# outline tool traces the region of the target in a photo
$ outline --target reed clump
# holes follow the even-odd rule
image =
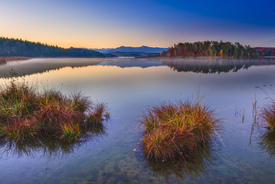
[[[140,123],[145,127],[143,134],[143,150],[147,158],[152,158],[166,160],[184,154],[190,154],[195,153],[200,146],[214,138],[213,133],[219,132],[220,128],[218,122],[221,120],[215,117],[214,111],[205,106],[197,101],[193,102],[188,101],[184,102],[180,101],[176,104],[168,103],[164,103],[158,106],[149,108]]]
[[[80,141],[85,135],[89,135],[91,129],[89,128],[95,124],[101,124],[104,120],[109,118],[109,115],[106,109],[106,105],[102,103],[98,104],[93,104],[88,97],[83,96],[81,93],[75,94],[68,97],[64,95],[59,91],[52,89],[39,93],[38,90],[25,83],[20,83],[13,80],[8,84],[0,87],[0,137],[4,137],[18,141],[44,136],[48,136],[61,139],[68,141]]]
[[[264,125],[267,129],[269,129],[270,132],[275,132],[275,103],[273,100],[272,103],[261,109],[260,116],[261,119],[263,119]]]

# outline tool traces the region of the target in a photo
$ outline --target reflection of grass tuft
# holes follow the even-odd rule
[[[259,144],[260,148],[264,149],[265,150],[272,156],[274,156],[275,154],[275,133],[274,131],[272,132],[267,132],[261,136],[260,137],[258,144]]]
[[[73,95],[70,98],[63,95],[60,91],[52,90],[45,91],[44,93],[38,93],[37,90],[24,83],[18,83],[13,80],[7,85],[1,87],[0,94],[0,136],[12,139],[20,140],[31,139],[35,137],[48,136],[55,137],[70,141],[80,140],[82,136],[85,136],[88,132],[87,124],[102,123],[105,119],[109,118],[109,114],[106,111],[106,104],[92,104],[87,97],[80,94]]]
[[[188,153],[194,153],[202,143],[206,142],[214,137],[211,135],[219,129],[218,122],[220,120],[215,117],[214,112],[207,107],[197,101],[193,103],[189,102],[181,102],[181,101],[177,104],[161,104],[160,106],[149,108],[147,112],[144,116],[141,124],[145,126],[143,141],[143,150],[145,154],[149,158],[163,159],[164,160],[175,157],[177,154]]]
[[[176,177],[177,182],[173,182],[176,183],[188,183],[188,178],[198,178],[209,168],[210,164],[213,164],[216,153],[212,147],[212,143],[206,141],[203,145],[190,155],[183,154],[183,158],[178,158],[174,160],[168,160],[165,162],[158,162],[154,159],[146,159],[146,162],[145,162],[152,172],[155,177],[159,178],[159,183],[165,183],[164,180],[167,182],[166,178],[167,179],[171,177],[171,175]]]

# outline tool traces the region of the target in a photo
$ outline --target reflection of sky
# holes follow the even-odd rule
[[[196,0],[198,1],[176,0],[172,1],[164,0],[138,1],[114,0],[95,0],[91,1],[85,0],[74,1],[70,0],[52,1],[40,1],[28,0],[26,1],[14,0],[7,1],[1,0],[0,13],[0,17],[6,17],[0,20],[1,28],[1,36],[20,38],[47,43],[64,47],[86,47],[90,48],[115,47],[123,45],[128,46],[139,46],[143,45],[169,47],[175,43],[188,41],[192,42],[206,40],[221,40],[234,42],[238,41],[244,44],[249,44],[253,46],[275,46],[274,37],[275,30],[274,9],[275,4],[273,0],[254,1],[243,0],[221,1],[216,0],[210,1]]]
[[[91,66],[95,65],[100,66],[114,66],[122,68],[145,68],[165,66],[170,67],[172,70],[180,72],[210,73],[220,73],[237,72],[240,70],[247,69],[252,66],[275,65],[275,59],[253,59],[249,60],[245,59],[210,59],[194,58],[190,59],[182,58],[35,58],[33,59],[18,61],[9,62],[6,64],[0,65],[0,78],[6,78],[11,77],[10,71],[13,70],[16,72],[17,76],[23,76],[47,72],[54,70],[58,70],[64,68],[82,68],[87,66]]]
[[[78,62],[73,59],[62,59],[58,60],[50,59],[46,59],[45,62],[52,66],[55,61],[56,67],[67,61],[71,64],[77,63],[75,68],[64,66],[58,69],[53,69],[46,72],[36,74],[36,73],[28,75],[22,78],[27,81],[36,85],[41,85],[45,88],[49,88],[55,86],[59,89],[66,89],[68,92],[76,90],[83,91],[83,90],[96,96],[105,97],[110,95],[110,94],[118,96],[126,91],[129,91],[122,96],[124,98],[128,96],[130,98],[133,93],[138,93],[142,99],[148,93],[149,97],[157,88],[164,93],[171,94],[171,88],[175,96],[180,93],[190,92],[189,96],[193,94],[201,83],[200,87],[204,87],[208,89],[207,93],[214,90],[230,91],[236,93],[243,93],[248,85],[253,88],[258,85],[261,86],[270,79],[274,78],[274,65],[262,66],[252,66],[247,69],[242,69],[237,72],[206,74],[198,73],[198,74],[191,71],[187,72],[179,72],[171,70],[168,66],[161,64],[157,65],[158,61],[147,61],[143,59],[125,59],[120,61],[116,59],[107,59],[103,61],[95,59],[80,59]],[[25,66],[32,66],[36,69],[35,65],[40,63],[45,59],[39,59],[35,60],[25,61]],[[24,63],[18,63],[22,70],[27,70],[28,67],[24,69]],[[7,83],[8,79],[2,79],[1,81]],[[16,65],[15,61],[13,64],[13,69]],[[223,92],[219,93],[217,95],[223,94]],[[97,63],[102,62],[96,65],[92,65]],[[229,86],[234,86],[233,88]]]
[[[221,146],[219,153],[215,155],[214,164],[209,164],[207,170],[201,174],[200,178],[189,178],[185,175],[187,181],[199,183],[216,183],[230,182],[259,183],[264,180],[266,184],[274,180],[274,162],[269,155],[257,147],[256,140],[252,141],[252,146],[248,146],[252,119],[252,104],[256,97],[258,105],[262,105],[266,102],[264,93],[254,87],[257,85],[261,86],[267,82],[275,84],[275,66],[253,66],[245,70],[241,70],[237,72],[205,74],[190,72],[176,72],[166,66],[150,67],[145,68],[137,67],[131,67],[121,68],[117,66],[110,66],[93,65],[73,68],[65,67],[57,70],[25,76],[25,80],[39,86],[46,87],[55,87],[65,93],[69,93],[73,91],[79,91],[95,100],[107,103],[111,117],[110,121],[106,125],[106,134],[97,142],[92,142],[82,147],[66,159],[56,161],[49,158],[32,157],[10,158],[0,159],[0,183],[44,183],[63,183],[80,183],[89,180],[94,181],[102,176],[95,171],[106,174],[102,182],[98,181],[94,183],[104,183],[113,176],[123,183],[128,179],[132,180],[138,178],[144,179],[147,183],[153,177],[151,171],[145,168],[144,161],[137,158],[142,155],[142,151],[133,152],[140,140],[138,129],[138,122],[146,108],[164,102],[173,102],[177,100],[195,97],[199,88],[200,96],[205,96],[205,103],[215,110],[218,118],[223,118],[224,133],[221,134],[224,146]],[[239,111],[243,113],[245,108],[245,120],[243,124]],[[167,179],[168,183],[172,183],[173,175]],[[1,78],[0,83],[7,82],[7,79]],[[131,176],[132,171],[137,175]]]

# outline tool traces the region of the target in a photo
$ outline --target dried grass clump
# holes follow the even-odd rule
[[[82,140],[80,139],[91,132],[90,128],[92,124],[101,124],[104,120],[109,118],[109,114],[107,113],[105,104],[94,104],[86,97],[79,93],[68,97],[64,95],[59,91],[51,89],[39,94],[37,90],[26,83],[19,83],[13,80],[7,85],[1,86],[0,93],[0,137],[6,137],[10,139],[15,139],[16,141],[35,138],[35,137],[48,136],[54,137],[70,141]]]
[[[208,108],[201,103],[197,102],[192,103],[188,101],[184,102],[180,101],[180,102],[176,104],[168,103],[170,104],[165,103],[158,106],[149,108],[143,118],[140,124],[144,125],[145,129],[143,137],[143,150],[145,154],[149,158],[153,158],[165,160],[172,158],[179,154],[182,154],[182,152],[189,153],[194,153],[198,148],[202,144],[208,141],[213,138],[213,133],[221,129],[218,125],[219,119],[217,119],[213,111]]]
[[[271,104],[261,109],[260,116],[264,121],[265,127],[269,129],[270,132],[274,132],[275,130],[275,102],[272,102]]]

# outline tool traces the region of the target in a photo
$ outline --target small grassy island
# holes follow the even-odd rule
[[[180,101],[179,103],[175,104],[168,104],[164,103],[159,106],[149,108],[147,112],[141,121],[141,124],[144,125],[145,129],[143,137],[143,150],[147,158],[153,158],[157,159],[165,160],[176,157],[178,155],[182,155],[191,154],[197,151],[198,148],[213,138],[213,134],[220,130],[220,126],[218,124],[219,121],[214,114],[214,111],[205,106],[197,101],[193,103],[188,101],[184,102]]]
[[[0,136],[1,138],[5,137],[6,139],[20,141],[44,137],[56,138],[71,142],[72,141],[80,141],[86,137],[90,136],[91,127],[104,122],[102,121],[110,117],[108,113],[107,114],[105,104],[92,104],[88,98],[79,93],[68,97],[64,95],[59,91],[51,89],[39,94],[38,90],[25,83],[20,83],[14,80],[13,80],[8,84],[0,88]]]

